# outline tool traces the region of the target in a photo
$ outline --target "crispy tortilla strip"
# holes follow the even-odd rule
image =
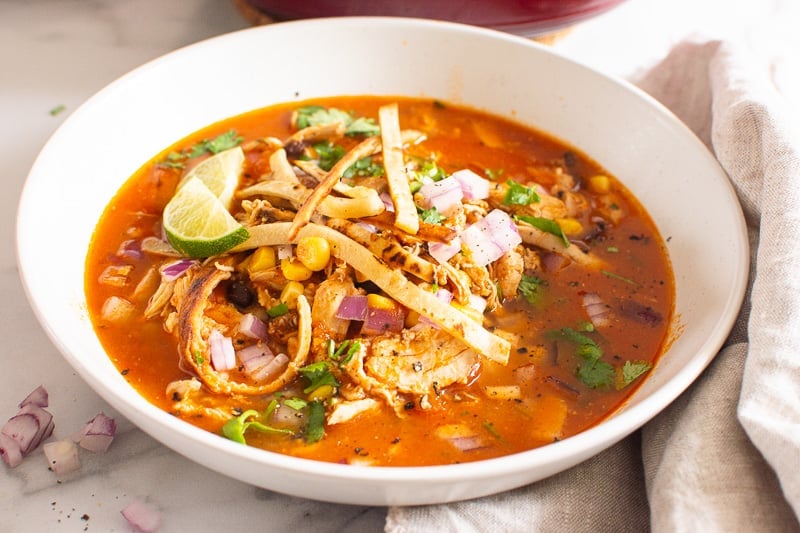
[[[212,293],[221,281],[230,278],[231,274],[230,270],[213,267],[206,268],[193,279],[185,298],[179,303],[178,311],[179,353],[187,365],[193,369],[203,384],[215,393],[228,394],[235,393],[249,395],[258,395],[273,392],[285,386],[298,375],[300,367],[304,365],[309,353],[311,338],[311,311],[307,299],[303,296],[298,296],[297,305],[299,318],[298,323],[297,351],[282,373],[267,383],[253,385],[228,379],[226,373],[219,373],[212,367],[208,337],[215,323],[204,314]]]
[[[416,235],[405,235],[401,237],[404,241],[410,241],[415,240],[421,242],[431,242],[429,241],[448,243],[452,241],[458,234],[457,230],[452,227],[439,224],[429,223],[419,220],[419,229]],[[387,210],[382,213],[374,216],[361,218],[363,222],[385,229],[391,229],[395,226],[393,214]]]
[[[405,249],[396,240],[370,231],[363,226],[343,219],[330,219],[327,224],[332,228],[342,233],[368,249],[375,255],[393,267],[401,269],[428,283],[445,283],[446,278],[438,274],[438,268],[432,263]]]
[[[596,269],[604,268],[606,265],[605,261],[589,253],[585,253],[576,246],[572,245],[565,247],[562,239],[554,235],[527,224],[517,224],[517,228],[522,239],[527,244],[532,244],[544,249],[564,256],[577,263],[587,268]]]
[[[336,122],[314,125],[299,130],[286,139],[283,145],[300,144],[307,144],[323,140],[342,137],[345,134],[346,128],[344,121],[338,121]]]
[[[321,202],[326,198],[348,168],[358,160],[378,152],[381,146],[378,137],[369,137],[356,146],[341,158],[331,169],[323,180],[317,185],[298,211],[288,235],[291,242],[295,241],[300,229],[310,222],[312,216]]]
[[[403,149],[397,103],[379,107],[379,119],[381,131],[383,161],[390,193],[395,209],[395,225],[400,229],[410,234],[416,234],[419,229],[419,219],[410,188],[404,162]]]
[[[331,245],[333,255],[351,265],[398,302],[410,309],[414,310],[427,317],[446,331],[478,352],[481,356],[504,365],[508,362],[511,345],[508,341],[489,332],[478,323],[439,299],[431,292],[423,289],[408,281],[402,273],[392,269],[375,257],[371,251],[334,229],[312,223],[306,225],[298,231],[297,236],[319,236],[326,239]],[[274,223],[250,227],[250,238],[232,250],[236,252],[255,248],[261,246],[285,244],[289,242],[291,223]]]

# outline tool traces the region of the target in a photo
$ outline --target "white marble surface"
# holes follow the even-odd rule
[[[123,414],[113,412],[66,364],[39,326],[25,298],[16,269],[14,239],[16,205],[27,173],[47,137],[87,98],[121,74],[168,51],[211,36],[249,26],[228,0],[0,0],[0,181],[5,189],[0,197],[0,338],[4,340],[0,358],[0,423],[15,413],[17,402],[40,383],[49,389],[57,437],[68,435],[101,409],[118,418],[118,437],[106,455],[81,454],[82,470],[59,480],[47,467],[40,449],[13,471],[0,464],[0,531],[131,531],[119,511],[134,498],[144,499],[163,513],[163,531],[382,531],[386,509],[325,504],[271,493],[218,475],[164,447],[126,421]],[[772,81],[797,105],[800,92],[800,70],[783,60],[790,50],[800,50],[797,34],[790,29],[800,21],[796,0],[749,2],[745,0],[632,0],[614,11],[575,28],[555,45],[561,51],[609,73],[631,77],[665,55],[672,43],[689,35],[708,34],[733,39],[761,54],[775,56]],[[49,111],[63,105],[64,111],[53,116]],[[43,242],[43,260],[59,260],[47,256]]]

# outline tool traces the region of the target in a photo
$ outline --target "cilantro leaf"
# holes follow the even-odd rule
[[[531,276],[523,274],[518,286],[518,291],[530,304],[535,305],[539,304],[543,295],[543,286],[547,284],[545,281],[535,276]]]
[[[630,384],[653,367],[651,364],[645,361],[626,361],[622,368],[620,370],[620,379],[617,384],[617,388],[620,389]]]
[[[329,141],[318,143],[312,146],[317,154],[319,161],[318,163],[320,168],[326,171],[330,170],[346,153],[343,147],[334,144]]]
[[[429,209],[418,209],[419,217],[421,221],[426,223],[439,225],[447,218],[440,213],[436,207],[433,207]]]
[[[321,361],[306,366],[299,369],[299,372],[309,381],[309,385],[304,389],[304,393],[309,393],[324,385],[329,385],[337,388],[340,384],[331,371],[326,361]]]
[[[273,399],[263,416],[256,409],[250,409],[245,411],[239,416],[229,419],[222,427],[222,434],[227,438],[241,444],[246,444],[245,434],[247,430],[251,428],[266,433],[276,434],[293,435],[293,431],[283,428],[276,428],[266,425],[258,420],[269,417],[274,411],[278,403]]]
[[[267,315],[271,318],[275,318],[287,314],[289,311],[288,305],[284,302],[282,302],[267,310]]]
[[[533,188],[527,187],[509,179],[506,183],[508,185],[508,189],[505,194],[503,200],[503,205],[529,205],[540,201],[540,198]]]
[[[349,339],[342,341],[337,348],[335,342],[329,338],[327,348],[329,358],[337,362],[341,366],[347,364],[361,348],[361,342],[357,340]]]
[[[301,410],[307,406],[308,402],[302,399],[303,398],[293,397],[287,399],[283,401],[283,404],[297,411]]]
[[[301,129],[311,126],[340,122],[344,123],[346,128],[345,135],[363,135],[368,136],[380,134],[380,129],[375,120],[371,118],[361,117],[356,118],[351,114],[335,108],[327,108],[317,105],[301,107],[297,111],[296,126]]]
[[[323,402],[316,401],[309,403],[309,412],[307,420],[308,420],[305,433],[305,439],[307,443],[315,443],[322,439],[324,435],[324,430],[325,412]]]
[[[493,181],[497,181],[501,177],[504,172],[504,168],[492,169],[487,167],[484,171],[485,175],[486,173],[487,178]]]
[[[614,381],[616,372],[613,366],[601,360],[595,360],[582,365],[578,369],[577,374],[583,383],[592,388],[601,388],[610,386]]]
[[[565,247],[569,247],[570,243],[563,231],[556,221],[542,217],[536,217],[524,215],[517,215],[515,218],[531,225],[543,231],[551,234],[561,239]]]
[[[354,164],[347,168],[343,174],[343,178],[351,178],[356,176],[360,177],[381,176],[385,173],[383,165],[374,162],[372,156],[368,156],[358,160]]]

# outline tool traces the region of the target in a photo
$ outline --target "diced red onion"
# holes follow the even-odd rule
[[[24,407],[27,404],[32,404],[43,408],[48,406],[48,399],[49,401],[48,393],[44,387],[40,385],[29,394],[19,405],[20,408]]]
[[[236,367],[235,351],[233,346],[232,339],[223,335],[219,330],[213,329],[210,334],[208,342],[210,347],[211,362],[215,370],[220,371],[225,371]]]
[[[452,177],[448,177],[439,181],[423,185],[420,189],[419,193],[423,200],[424,207],[429,208],[434,207],[442,214],[447,215],[451,213],[454,208],[460,205],[463,195],[462,189],[458,180]]]
[[[164,265],[160,268],[161,277],[166,281],[174,281],[184,274],[190,267],[197,263],[197,260],[181,259],[180,260],[174,261]]]
[[[0,454],[7,465],[12,469],[22,463],[23,457],[22,453],[17,442],[11,438],[1,433],[0,434]]]
[[[461,250],[461,239],[456,236],[450,243],[432,242],[428,242],[428,250],[430,255],[440,263],[442,264],[446,263]]]
[[[551,252],[546,252],[541,255],[541,260],[544,270],[548,272],[556,272],[562,269],[569,261],[569,259],[563,255]]]
[[[243,315],[240,321],[239,328],[240,333],[250,338],[263,340],[267,338],[268,332],[266,324],[251,312]]]
[[[270,348],[264,344],[260,343],[248,346],[237,351],[236,354],[240,361],[244,364],[254,359],[266,357],[272,358],[274,355]]]
[[[464,198],[468,200],[479,200],[488,198],[491,184],[488,180],[480,176],[474,172],[468,169],[464,169],[454,172],[452,175],[460,184]]]
[[[597,293],[590,292],[583,295],[582,302],[583,306],[587,313],[592,324],[597,328],[605,327],[609,325],[611,321],[611,310],[605,303]]]
[[[378,194],[383,203],[385,207],[387,212],[395,212],[395,207],[390,194],[385,191]]]
[[[529,363],[518,367],[513,370],[513,374],[517,382],[524,386],[527,386],[533,383],[537,373],[537,365],[533,363]]]
[[[258,382],[266,381],[280,373],[290,360],[287,355],[282,353],[280,353],[273,357],[270,361],[256,369],[253,372],[249,374],[251,378]]]
[[[479,266],[484,266],[498,259],[504,254],[522,242],[513,220],[503,210],[495,209],[490,212],[484,218],[468,227],[461,235],[462,241],[470,250],[473,262]]]
[[[477,436],[466,436],[462,437],[457,437],[449,439],[452,444],[461,451],[464,452],[472,451],[486,447],[482,439]]]
[[[137,260],[142,259],[144,255],[141,249],[140,240],[133,239],[122,242],[117,252],[117,256],[122,257],[126,257]]]
[[[283,245],[277,245],[277,256],[279,261],[285,259],[291,259],[293,256],[293,252],[292,245],[288,244]]]
[[[15,415],[7,421],[0,432],[15,441],[23,455],[27,454],[36,445],[35,438],[39,432],[40,426],[38,419],[33,415],[29,413],[24,413]]]
[[[349,295],[343,297],[335,316],[340,319],[347,320],[351,320],[364,321],[367,315],[368,300],[366,295]]]
[[[362,334],[369,335],[375,335],[388,332],[401,332],[404,326],[405,316],[403,310],[399,307],[392,309],[381,309],[368,307],[366,316],[361,331]]]
[[[121,514],[131,526],[144,533],[154,533],[160,528],[162,519],[159,511],[153,507],[139,500],[134,500],[121,510]]]
[[[25,404],[20,410],[17,416],[28,415],[32,416],[37,419],[38,428],[28,448],[21,447],[22,455],[26,455],[41,444],[40,443],[51,435],[54,428],[53,415],[41,407],[31,404]]]
[[[95,453],[105,453],[113,440],[116,432],[116,424],[115,420],[100,412],[91,420],[87,423],[82,431],[82,435],[78,442],[81,447]]]
[[[74,471],[80,468],[80,464],[78,456],[78,448],[75,442],[68,440],[61,440],[47,443],[42,447],[49,466],[52,471],[58,475],[63,475]]]

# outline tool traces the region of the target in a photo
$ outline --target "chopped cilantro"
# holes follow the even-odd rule
[[[309,386],[304,389],[304,393],[309,393],[324,385],[329,385],[333,387],[339,387],[339,383],[331,372],[327,362],[325,360],[305,366],[298,370],[309,382]]]
[[[610,253],[618,253],[619,251],[618,247],[614,246],[610,246],[605,250]]]
[[[361,341],[348,339],[341,342],[337,348],[335,342],[329,338],[327,348],[329,358],[337,362],[341,366],[349,363],[357,352],[361,349]]]
[[[203,356],[199,351],[195,351],[193,355],[194,357],[195,362],[198,366],[202,366],[204,364],[205,360]]]
[[[307,420],[308,420],[305,433],[305,439],[307,443],[315,443],[322,439],[324,435],[325,410],[322,402],[315,401],[310,403],[309,404],[309,412]]]
[[[483,170],[489,180],[495,181],[499,179],[502,175],[504,173],[504,169],[500,168],[496,169],[487,168]]]
[[[55,108],[50,109],[49,113],[51,116],[55,116],[65,111],[66,110],[66,106],[62,104],[54,107]]]
[[[301,410],[307,406],[308,402],[302,399],[297,397],[292,397],[294,398],[289,398],[283,401],[283,404],[297,411]]]
[[[602,274],[610,278],[619,280],[631,285],[637,286],[640,284],[635,281],[629,278],[620,275],[610,271],[605,270],[601,270]]]
[[[542,295],[542,287],[547,284],[545,281],[535,276],[531,276],[523,274],[518,286],[518,291],[530,304],[535,305],[541,302]]]
[[[505,441],[502,436],[497,430],[494,426],[492,422],[484,421],[481,426],[488,431],[492,436],[501,441]]]
[[[215,154],[225,150],[233,148],[242,143],[243,139],[235,130],[230,130],[210,140],[206,139],[202,140],[187,150],[183,150],[179,152],[169,152],[164,160],[158,163],[160,167],[181,169],[185,167],[185,160],[208,154]]]
[[[311,126],[340,122],[344,123],[346,128],[345,135],[363,135],[368,136],[380,134],[380,129],[375,120],[371,118],[361,117],[356,118],[350,113],[334,108],[326,108],[322,106],[314,105],[302,107],[298,109],[296,122],[298,129],[302,129]]]
[[[276,428],[264,424],[260,421],[269,418],[277,407],[276,399],[272,401],[263,415],[253,408],[245,411],[240,415],[230,419],[226,422],[222,428],[222,434],[227,438],[241,444],[246,444],[245,433],[250,428],[266,433],[290,435],[295,434],[290,429]]]
[[[569,247],[570,243],[563,231],[556,221],[542,217],[536,217],[524,215],[517,215],[515,218],[531,225],[542,231],[552,234],[561,239],[565,247]]]
[[[445,109],[446,107],[445,103],[437,99],[433,100],[433,106],[438,109]]]
[[[426,223],[439,225],[447,218],[440,213],[436,207],[433,207],[429,209],[418,209],[419,217],[421,221]]]
[[[645,361],[626,361],[622,368],[620,369],[617,384],[617,388],[620,389],[630,384],[640,376],[651,369],[652,365]]]
[[[271,318],[275,318],[287,314],[289,311],[288,305],[283,302],[267,310],[267,315]]]
[[[317,153],[319,167],[326,171],[330,170],[346,153],[343,147],[334,144],[329,141],[318,143],[312,146]]]
[[[540,198],[533,188],[527,187],[509,179],[506,183],[508,185],[508,189],[505,194],[503,200],[503,205],[529,205],[540,201]]]
[[[343,178],[379,176],[383,176],[385,171],[383,165],[374,162],[372,157],[368,156],[358,160],[354,164],[347,168],[343,174]]]
[[[616,373],[613,366],[601,360],[594,360],[581,365],[578,369],[577,374],[583,383],[592,388],[603,388],[609,386],[614,380]]]

